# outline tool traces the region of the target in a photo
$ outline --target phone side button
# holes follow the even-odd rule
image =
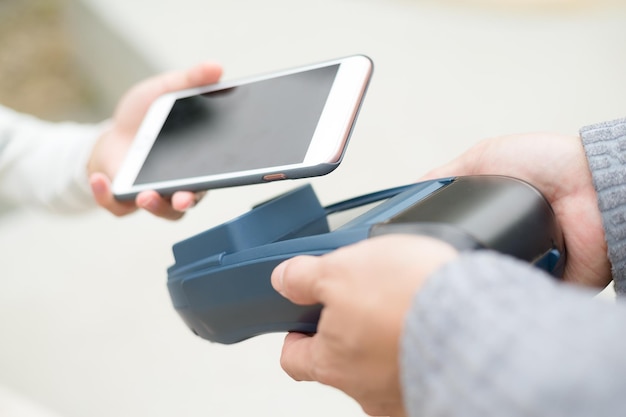
[[[278,173],[274,174],[270,174],[263,176],[263,180],[266,181],[271,181],[282,180],[287,179],[287,176],[283,173]]]

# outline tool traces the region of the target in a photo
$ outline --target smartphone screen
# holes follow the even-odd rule
[[[175,100],[168,116],[135,180],[135,185],[187,178],[191,178],[302,162],[322,112],[337,72],[338,64],[202,94]]]
[[[330,61],[253,77],[167,93],[156,99],[149,108],[113,184],[113,194],[120,200],[130,199],[143,190],[155,190],[165,196],[180,190],[197,191],[272,181],[325,175],[335,169],[341,161],[372,73],[372,61],[362,54]]]

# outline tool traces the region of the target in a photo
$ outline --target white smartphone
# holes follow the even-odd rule
[[[224,82],[165,94],[157,99],[149,109],[141,125],[112,186],[115,197],[120,200],[130,199],[143,190],[155,190],[166,197],[180,190],[197,191],[280,180],[324,175],[335,169],[341,161],[373,71],[372,60],[365,55],[355,55],[326,62],[240,80]]]

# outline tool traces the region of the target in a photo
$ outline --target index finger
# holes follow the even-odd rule
[[[288,333],[285,338],[281,354],[280,362],[283,369],[290,377],[297,381],[311,381],[315,380],[313,374],[312,345],[314,342],[314,337],[299,333]]]

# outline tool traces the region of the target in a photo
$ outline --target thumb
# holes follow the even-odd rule
[[[315,304],[321,302],[319,292],[319,280],[321,269],[321,258],[313,256],[299,256],[283,262],[276,267],[271,276],[271,281],[273,288],[284,297],[297,304],[306,305]]]
[[[469,175],[473,173],[470,168],[467,167],[459,157],[443,165],[433,169],[429,171],[420,178],[419,177],[419,181],[424,181],[437,179],[442,178],[458,176],[463,175]]]
[[[421,181],[449,177],[471,175],[477,175],[489,173],[490,169],[488,168],[491,164],[493,158],[498,156],[498,154],[494,155],[490,158],[488,155],[493,147],[493,141],[483,140],[446,163],[433,169],[422,176]]]

